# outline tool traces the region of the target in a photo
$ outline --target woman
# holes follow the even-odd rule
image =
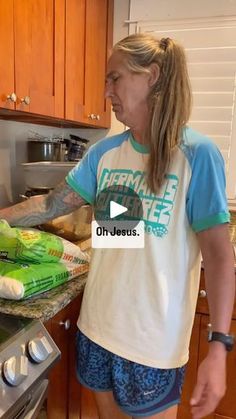
[[[222,157],[212,142],[186,126],[191,110],[191,96],[184,52],[178,44],[169,38],[158,40],[146,34],[135,34],[124,39],[114,46],[108,65],[106,81],[106,96],[110,98],[117,119],[130,128],[124,133],[101,141],[91,148],[81,163],[68,174],[65,182],[44,198],[35,198],[0,212],[0,216],[13,224],[31,226],[76,209],[85,202],[95,204],[97,192],[108,186],[122,185],[133,189],[139,196],[145,209],[143,217],[145,224],[145,249],[94,249],[88,281],[86,285],[80,317],[78,321],[78,379],[94,391],[101,419],[138,418],[175,419],[180,398],[199,285],[200,251],[203,257],[212,328],[224,340],[224,335],[229,332],[234,296],[234,277],[232,248],[230,243],[227,224],[229,219],[225,194],[225,181]],[[223,342],[215,340],[209,343],[208,355],[200,365],[197,382],[191,401],[193,418],[201,418],[213,412],[225,391],[226,348]]]

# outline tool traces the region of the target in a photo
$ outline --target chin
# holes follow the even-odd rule
[[[126,124],[125,121],[125,119],[121,116],[123,115],[118,112],[115,112],[116,119],[120,122],[124,124]]]

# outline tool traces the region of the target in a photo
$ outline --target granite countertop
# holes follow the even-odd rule
[[[88,273],[86,273],[65,283],[47,292],[36,295],[27,299],[19,301],[12,300],[8,300],[0,298],[0,313],[12,314],[13,315],[26,317],[35,318],[39,319],[44,322],[50,319],[62,309],[66,306],[77,296],[83,291],[87,277]]]

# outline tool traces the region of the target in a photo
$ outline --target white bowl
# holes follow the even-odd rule
[[[35,189],[52,189],[56,186],[63,180],[64,180],[69,171],[77,164],[80,162],[55,162],[41,161],[43,162],[22,163],[26,188]]]

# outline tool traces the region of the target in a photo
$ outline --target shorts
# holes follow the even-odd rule
[[[145,366],[125,359],[110,352],[88,339],[82,332],[78,331],[76,339],[77,355],[77,376],[80,383],[94,391],[112,391],[115,400],[122,411],[131,416],[143,417],[150,416],[163,411],[174,405],[178,404],[180,400],[185,371],[185,366],[179,368],[169,369],[162,369]]]

